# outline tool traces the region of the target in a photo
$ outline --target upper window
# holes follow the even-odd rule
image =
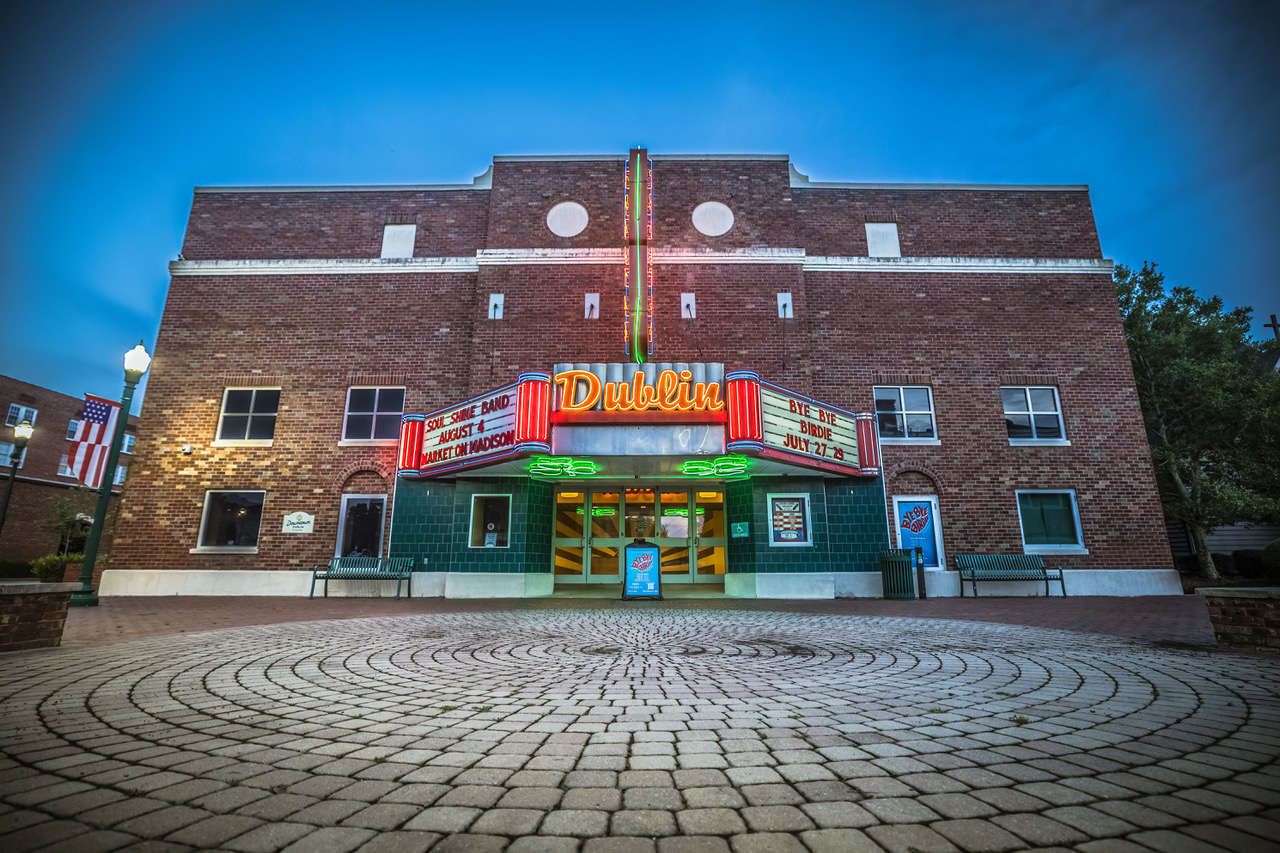
[[[58,476],[72,477],[76,476],[69,466],[69,458],[68,454],[62,454],[59,461],[58,472]]]
[[[36,422],[37,410],[14,403],[10,405],[5,423],[6,425],[11,427],[19,425],[24,419],[29,421],[33,426]]]
[[[1028,553],[1084,552],[1084,546],[1074,492],[1064,491],[1017,491],[1017,498],[1024,550]]]
[[[125,479],[127,468],[124,466],[118,466],[115,470],[113,477],[113,485],[122,485]]]
[[[280,389],[227,388],[225,392],[217,437],[218,441],[269,441],[273,439],[280,396]]]
[[[416,233],[416,224],[393,224],[385,226],[381,254],[381,258],[413,258]]]
[[[15,447],[15,444],[11,442],[0,442],[0,466],[8,468],[11,464],[11,457]],[[25,456],[28,448],[24,447],[19,457],[18,468],[21,469],[25,461]]]
[[[343,440],[376,440],[380,439],[395,440],[399,435],[405,392],[405,388],[349,388],[348,395]]]
[[[867,222],[865,226],[869,257],[901,257],[897,223],[875,223]]]
[[[132,454],[136,438],[134,434],[126,433],[123,437],[123,443],[121,449],[121,453]]]
[[[882,439],[932,440],[937,438],[934,419],[931,390],[928,386],[878,386],[873,389],[880,435]]]
[[[265,498],[265,491],[243,491],[209,490],[206,496],[199,537],[199,549],[256,548]]]
[[[69,422],[66,436],[66,440],[70,441],[76,439],[76,433],[80,424],[80,419],[69,419]]]
[[[1057,392],[1055,387],[1002,387],[1003,408],[1008,437],[1011,442],[1044,440],[1061,441],[1065,439]]]

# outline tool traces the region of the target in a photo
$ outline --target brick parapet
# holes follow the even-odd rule
[[[1217,639],[1220,644],[1231,646],[1280,649],[1280,588],[1258,589],[1205,588],[1196,591],[1204,597]]]
[[[18,583],[0,583],[0,652],[4,652],[60,645],[72,587],[67,584]]]

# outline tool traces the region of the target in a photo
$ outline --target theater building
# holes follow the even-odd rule
[[[1068,595],[1179,593],[1111,279],[1111,262],[1103,258],[1086,187],[869,184],[813,182],[782,156],[664,156],[637,149],[616,155],[497,157],[487,172],[466,185],[197,188],[181,257],[175,261],[140,430],[102,594],[307,594],[312,566],[343,555],[412,557],[415,595],[531,597],[588,584],[620,587],[621,549],[638,537],[659,547],[661,580],[734,597],[822,598],[881,595],[878,552],[887,547],[922,547],[931,596],[959,595],[955,554],[1036,554],[1065,570]],[[992,594],[1044,594],[1035,584],[1012,583]]]

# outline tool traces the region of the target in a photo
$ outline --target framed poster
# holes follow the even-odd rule
[[[899,548],[922,548],[923,564],[926,569],[941,570],[946,562],[942,547],[941,528],[938,512],[938,501],[936,496],[893,496],[893,502],[897,543]]]
[[[659,546],[637,539],[624,547],[624,558],[623,599],[646,598],[662,599],[661,587],[660,552]]]
[[[767,495],[771,547],[812,546],[808,493]]]

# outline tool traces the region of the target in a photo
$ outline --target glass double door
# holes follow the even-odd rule
[[[726,565],[726,532],[723,491],[716,485],[696,490],[683,486],[662,487],[604,488],[563,486],[556,493],[554,526],[554,570],[556,583],[621,583],[620,568],[623,547],[639,537],[660,547],[662,583],[722,583]]]

